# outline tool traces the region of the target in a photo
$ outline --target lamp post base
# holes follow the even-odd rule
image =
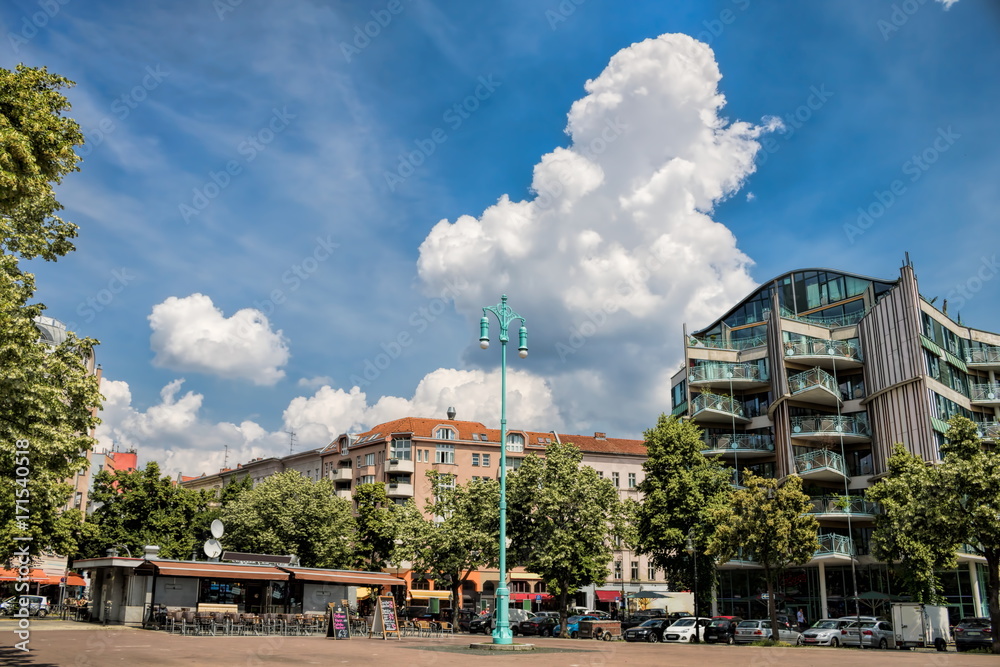
[[[474,649],[486,651],[522,652],[535,650],[535,645],[531,644],[518,643],[500,644],[484,642],[485,643],[474,643],[469,645],[469,649]]]

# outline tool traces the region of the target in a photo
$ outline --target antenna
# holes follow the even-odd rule
[[[224,469],[228,469],[228,444],[227,442],[224,446],[225,451],[224,458],[224,463],[223,467]]]
[[[289,431],[285,431],[289,436],[289,455],[293,454],[294,440],[295,442],[296,433],[293,429]]]

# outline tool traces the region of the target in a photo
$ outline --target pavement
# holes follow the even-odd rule
[[[799,667],[834,665],[838,667],[983,666],[999,664],[996,657],[983,653],[936,652],[932,650],[904,651],[814,647],[767,648],[744,646],[704,645],[675,645],[516,637],[517,641],[535,644],[537,651],[522,653],[496,653],[470,650],[469,643],[490,641],[485,635],[458,635],[441,638],[404,637],[400,639],[358,638],[336,641],[323,636],[279,637],[177,636],[158,631],[45,619],[32,619],[27,653],[15,649],[17,624],[7,619],[0,621],[0,667],[104,667],[121,665],[131,667],[210,667],[286,665],[367,665],[397,667],[502,667],[509,665],[549,667],[606,667],[623,665],[720,666],[764,667],[785,665]]]

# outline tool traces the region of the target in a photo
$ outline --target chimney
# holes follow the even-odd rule
[[[144,545],[144,553],[143,557],[147,560],[159,560],[159,555],[160,547],[156,545]]]
[[[602,432],[594,432],[594,437],[601,440],[606,439],[606,433]]]
[[[454,420],[456,416],[456,411],[454,407],[449,407],[447,410],[447,416],[449,420]]]

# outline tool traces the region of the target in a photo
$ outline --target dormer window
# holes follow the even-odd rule
[[[524,448],[525,440],[523,435],[518,433],[512,433],[507,435],[507,444],[506,449],[510,452],[523,452]]]
[[[452,440],[456,439],[455,433],[452,429],[443,427],[436,430],[435,436],[437,439],[446,440]]]

